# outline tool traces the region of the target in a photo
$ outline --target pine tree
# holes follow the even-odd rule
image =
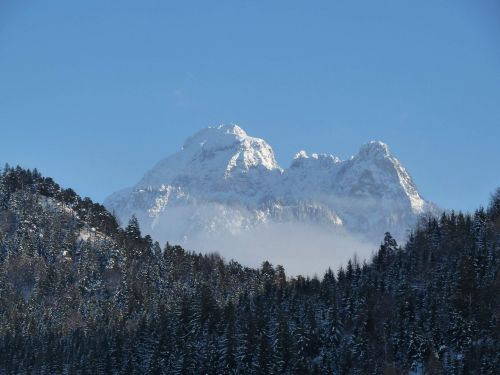
[[[129,221],[127,227],[125,228],[125,232],[127,236],[127,238],[131,240],[132,241],[139,241],[141,238],[141,233],[139,223],[137,218],[134,214]]]

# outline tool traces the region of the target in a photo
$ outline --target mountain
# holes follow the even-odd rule
[[[384,143],[373,141],[361,147],[358,154],[345,161],[333,155],[313,153],[310,157],[304,150],[297,154],[287,170],[279,166],[270,145],[262,139],[252,137],[236,124],[205,128],[188,138],[180,151],[160,161],[134,186],[111,195],[105,202],[105,206],[116,214],[124,224],[134,214],[139,220],[143,229],[155,238],[207,249],[221,249],[221,239],[228,237],[238,239],[255,230],[270,230],[275,224],[293,225],[293,232],[307,228],[337,236],[351,236],[365,242],[376,242],[388,230],[398,239],[404,239],[420,214],[435,211],[435,207],[421,197],[409,174]]]

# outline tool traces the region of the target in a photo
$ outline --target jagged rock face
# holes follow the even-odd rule
[[[104,204],[116,213],[125,224],[133,213],[138,217],[144,230],[160,240],[183,243],[200,234],[212,235],[219,238],[226,235],[236,236],[240,233],[271,223],[292,223],[316,226],[333,233],[348,233],[366,240],[378,242],[387,230],[402,240],[420,214],[436,209],[420,196],[410,176],[384,143],[375,141],[362,146],[358,154],[345,161],[332,155],[316,154],[309,156],[303,151],[297,154],[288,169],[282,169],[277,163],[272,149],[264,140],[248,136],[245,131],[236,125],[205,128],[187,139],[182,150],[159,162],[134,187],[112,194]]]
[[[141,187],[159,188],[163,185],[181,186],[185,188],[209,192],[222,191],[228,191],[240,187],[234,181],[253,183],[259,173],[264,176],[274,171],[280,173],[281,169],[276,162],[272,149],[265,141],[257,138],[250,137],[239,127],[234,125],[204,129],[187,139],[181,151],[161,161],[150,171],[144,177],[136,186]]]

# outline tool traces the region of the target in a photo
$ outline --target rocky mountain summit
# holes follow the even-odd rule
[[[387,145],[378,141],[372,141],[362,146],[358,153],[345,161],[333,155],[298,152],[288,168],[284,169],[277,163],[271,146],[264,140],[250,136],[238,125],[221,125],[203,129],[187,139],[181,150],[160,161],[134,186],[112,194],[104,203],[125,224],[132,215],[137,216],[144,230],[158,239],[184,244],[202,234],[204,241],[229,235],[234,237],[248,231],[278,223],[290,223],[318,228],[329,233],[341,235],[349,234],[369,242],[379,241],[384,232],[390,231],[396,238],[404,239],[420,214],[437,210],[435,206],[422,198],[407,171],[390,152]]]

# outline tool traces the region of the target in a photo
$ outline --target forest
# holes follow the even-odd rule
[[[0,172],[0,374],[500,374],[500,188],[493,192],[489,205],[470,214],[450,211],[439,217],[424,217],[401,246],[387,232],[370,262],[361,262],[354,259],[338,270],[331,270],[325,263],[325,273],[317,277],[289,277],[283,267],[264,261],[259,269],[248,268],[214,254],[199,254],[168,243],[160,244],[142,233],[136,218],[122,226],[103,206],[60,186],[35,170],[6,166]]]

